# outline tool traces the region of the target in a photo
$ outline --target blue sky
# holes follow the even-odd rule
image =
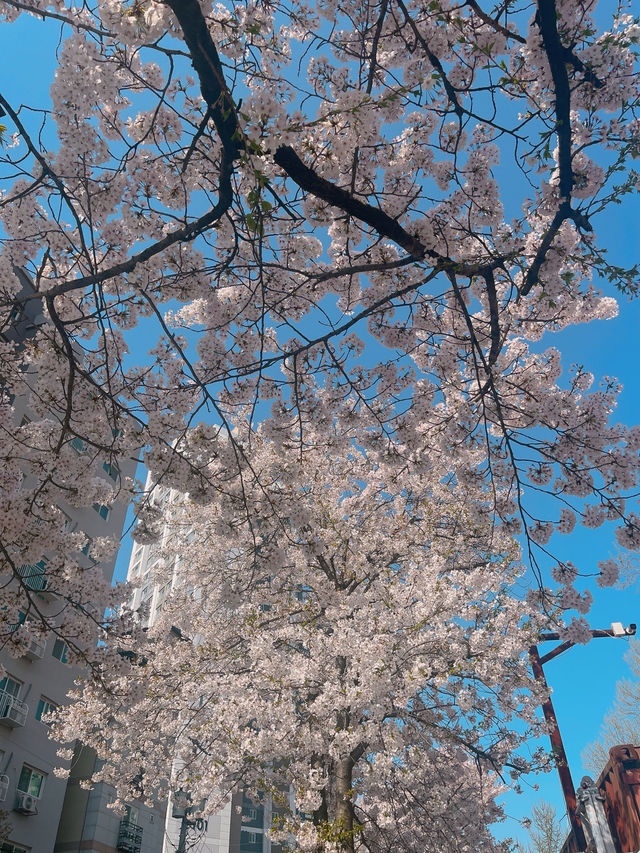
[[[588,645],[574,648],[546,666],[547,679],[553,688],[553,698],[575,782],[579,783],[582,773],[580,753],[585,744],[596,737],[602,718],[613,698],[616,680],[628,673],[624,658],[626,640],[595,640]],[[638,369],[638,343],[640,336],[640,301],[619,297],[620,313],[617,319],[572,328],[546,338],[543,343],[555,346],[562,351],[565,370],[574,362],[584,363],[599,378],[606,375],[617,377],[624,386],[616,418],[623,423],[634,424],[640,422],[640,377]],[[32,19],[23,18],[21,24],[0,26],[0,54],[3,58],[2,93],[12,102],[31,102],[35,99],[46,107],[49,86],[55,66],[56,25],[44,27]],[[640,248],[638,225],[640,221],[640,200],[627,198],[623,206],[614,210],[615,218],[602,218],[593,222],[601,243],[609,248],[611,257],[622,266],[637,262]],[[596,530],[579,530],[569,537],[555,537],[551,544],[560,556],[573,562],[583,571],[595,571],[597,561],[615,553],[612,525],[606,525]],[[640,622],[639,596],[635,586],[624,590],[598,590],[590,618],[594,628],[607,628],[612,621]],[[542,797],[551,800],[562,812],[562,801],[557,775],[553,773],[530,780],[540,785],[540,792],[531,790],[519,797],[509,796],[506,801],[507,811],[518,818],[529,813],[532,804]],[[127,537],[118,559],[116,577],[125,577],[131,544]],[[504,834],[527,838],[515,821],[506,821]],[[139,351],[149,349],[156,341],[150,340]],[[540,650],[548,651],[553,645],[549,644]]]

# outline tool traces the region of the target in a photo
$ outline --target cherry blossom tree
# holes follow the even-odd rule
[[[576,579],[591,572],[603,586],[617,579],[614,560],[593,566],[553,565],[554,591],[543,573],[553,563],[550,536],[611,521],[622,548],[640,546],[636,506],[640,429],[611,422],[619,387],[613,378],[597,386],[587,364],[563,376],[560,354],[548,341],[554,331],[615,316],[616,300],[598,289],[603,278],[634,296],[638,271],[608,260],[596,229],[636,185],[628,162],[638,151],[636,52],[640,28],[622,3],[606,23],[591,0],[541,0],[525,4],[410,0],[212,3],[193,0],[97,0],[74,7],[61,0],[2,0],[5,27],[27,13],[55,32],[58,65],[47,104],[13,102],[0,92],[3,120],[0,280],[2,408],[0,519],[5,603],[0,615],[5,639],[23,611],[68,638],[71,651],[96,665],[94,675],[117,696],[112,674],[125,670],[123,688],[132,702],[130,675],[120,654],[130,627],[102,614],[118,600],[79,555],[87,542],[67,529],[60,503],[90,506],[139,495],[139,538],[158,537],[163,521],[137,484],[95,476],[95,465],[140,455],[158,483],[189,495],[190,505],[215,515],[238,487],[246,507],[231,514],[246,536],[237,559],[262,561],[259,518],[276,528],[268,506],[277,506],[283,537],[298,521],[307,454],[321,467],[323,435],[340,435],[344,465],[361,451],[383,486],[372,502],[405,501],[407,518],[388,534],[401,540],[376,583],[362,582],[364,566],[335,577],[336,598],[361,602],[369,615],[376,595],[398,601],[396,626],[381,629],[383,651],[417,641],[424,592],[440,584],[444,599],[440,629],[433,613],[435,675],[409,690],[404,662],[386,700],[397,690],[399,722],[380,725],[395,761],[373,776],[364,800],[342,799],[347,838],[365,806],[386,840],[389,787],[397,791],[396,816],[410,812],[409,791],[401,794],[400,768],[413,767],[427,789],[433,767],[403,743],[457,729],[466,749],[484,750],[473,731],[489,707],[468,678],[470,723],[443,704],[419,708],[422,695],[444,690],[443,626],[456,633],[451,665],[464,659],[465,601],[476,602],[482,626],[514,569],[513,536],[521,536],[536,583],[527,605],[560,624],[569,610],[567,637],[586,642],[590,593],[577,590]],[[441,544],[412,564],[434,573],[410,599],[409,542],[411,489],[444,515],[443,530],[458,525],[451,554]],[[326,637],[333,684],[357,691],[335,664],[342,632],[356,642],[359,611],[336,605],[335,643],[312,591],[319,638]],[[279,502],[263,442],[296,460],[295,501]],[[20,570],[44,558],[55,609],[45,612]],[[268,730],[256,700],[256,725],[237,730],[238,754],[247,756]],[[293,561],[303,602],[323,571],[305,551],[305,561]],[[367,738],[352,745],[361,786],[380,744]],[[210,579],[213,611],[221,582],[235,560],[228,542]],[[477,681],[494,687],[506,653],[502,638],[485,651],[497,661]],[[377,721],[375,695],[338,711]],[[312,790],[293,748],[287,777],[301,790]],[[349,757],[324,743],[318,773]],[[14,335],[21,311],[43,317],[27,335]],[[471,766],[451,760],[446,769],[461,773],[460,790],[472,784]],[[263,591],[247,582],[248,607],[256,608]],[[134,669],[142,690],[156,664]],[[306,655],[283,645],[284,667]],[[300,714],[328,694],[302,696]],[[271,650],[266,612],[260,641]],[[345,717],[338,730],[347,744],[352,733]],[[458,548],[469,573],[453,569]],[[115,543],[93,543],[95,559]],[[312,814],[325,808],[321,797],[309,800]],[[150,340],[148,357],[139,357],[139,340]],[[258,482],[268,504],[257,509]],[[379,509],[380,530],[393,522]],[[368,488],[351,476],[349,490]]]
[[[189,791],[194,803],[206,799],[209,814],[238,788],[273,797],[277,809],[274,837],[308,851],[497,851],[487,827],[501,815],[494,799],[501,789],[500,778],[515,778],[541,761],[540,753],[524,758],[515,751],[535,728],[540,689],[530,677],[524,650],[542,623],[536,610],[509,594],[520,571],[514,538],[496,531],[489,511],[470,500],[467,486],[436,485],[449,467],[421,472],[414,466],[399,467],[354,446],[354,430],[310,430],[307,447],[238,428],[234,435],[236,447],[251,444],[251,462],[230,478],[232,445],[220,446],[208,477],[220,483],[220,500],[199,507],[174,494],[162,568],[154,567],[156,582],[174,587],[151,626],[133,625],[130,635],[117,638],[121,664],[108,675],[89,676],[59,730],[66,739],[77,736],[96,749],[104,765],[97,778],[112,783],[124,801],[132,796],[165,797],[168,789]],[[519,735],[512,730],[515,716],[521,721]]]
[[[49,104],[12,103],[0,92],[4,126],[1,163],[8,184],[1,201],[0,303],[2,314],[2,553],[13,591],[1,618],[9,629],[19,611],[38,609],[19,568],[48,556],[48,584],[66,606],[58,621],[79,653],[92,647],[82,620],[98,621],[109,592],[76,559],[59,501],[89,506],[136,493],[127,481],[110,490],[95,472],[95,461],[140,454],[157,479],[206,501],[216,496],[205,463],[184,430],[209,422],[226,434],[240,409],[304,446],[309,428],[331,420],[356,420],[404,462],[446,453],[451,481],[479,482],[496,521],[529,541],[528,559],[542,586],[541,564],[551,533],[615,520],[621,546],[640,545],[637,515],[624,501],[636,489],[640,430],[609,425],[619,386],[612,379],[596,390],[587,366],[562,381],[559,352],[536,345],[546,332],[615,315],[617,305],[591,282],[606,275],[623,291],[636,292],[635,272],[608,262],[594,229],[636,181],[626,164],[638,146],[636,51],[639,27],[621,6],[609,28],[598,26],[594,2],[544,0],[524,6],[409,2],[200,4],[194,0],[99,0],[76,7],[59,2],[4,0],[1,10],[6,25],[29,13],[62,36]],[[17,314],[31,310],[43,316],[27,340],[11,340]],[[589,608],[572,585],[574,568],[560,565],[566,601],[581,612]],[[149,357],[131,360],[128,348],[142,336],[151,340]],[[557,497],[557,504],[526,504],[524,490]],[[602,583],[614,582],[616,567],[600,565]],[[15,415],[16,400],[31,411],[27,423]],[[35,292],[23,291],[24,272],[32,278]],[[584,623],[576,620],[572,632],[586,638]]]

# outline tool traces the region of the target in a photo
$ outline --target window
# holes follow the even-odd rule
[[[103,463],[103,468],[108,475],[111,479],[117,482],[120,476],[120,472],[118,467],[114,464],[108,461]]]
[[[82,454],[87,451],[87,444],[83,440],[76,436],[70,443],[70,445],[77,453]]]
[[[52,656],[64,663],[68,663],[68,655],[69,649],[67,645],[59,638],[55,641],[52,652]]]
[[[42,721],[42,717],[56,710],[58,706],[55,703],[43,696],[39,700],[35,716],[36,720]],[[45,721],[46,726],[50,724]]]
[[[0,848],[0,853],[29,853],[28,848],[14,844],[11,842],[4,842]]]
[[[42,792],[45,774],[25,764],[22,768],[17,786],[17,790],[39,799]]]
[[[68,514],[58,507],[57,508],[60,514],[64,520],[64,533],[71,533],[75,532],[79,524],[71,518]]]
[[[17,631],[21,626],[25,624],[26,620],[26,615],[21,609],[18,613],[18,621],[9,627],[10,632],[13,633]]]
[[[130,823],[134,824],[138,824],[139,813],[137,808],[130,806],[126,806],[126,813],[125,817]]]
[[[106,521],[109,517],[110,513],[110,508],[104,505],[95,503],[93,504],[93,508],[98,514],[102,519]]]
[[[249,831],[242,829],[241,831],[240,848],[240,853],[262,853],[262,834],[254,831]]]
[[[21,682],[18,681],[9,676],[6,676],[0,680],[0,694],[7,696],[11,696],[15,698],[18,698],[21,686]]]

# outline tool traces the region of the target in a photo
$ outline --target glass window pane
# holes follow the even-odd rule
[[[27,793],[31,777],[31,769],[25,765],[23,765],[17,786],[17,789]]]
[[[103,468],[111,479],[117,482],[119,475],[119,470],[116,465],[109,462],[103,462]]]
[[[20,682],[8,676],[6,676],[0,680],[0,692],[17,698],[20,691]]]
[[[55,642],[52,651],[52,655],[63,663],[67,663],[68,648],[62,640],[58,638]]]
[[[28,794],[39,799],[45,775],[27,765],[23,765],[17,787],[17,790]]]
[[[56,709],[57,705],[42,696],[38,703],[38,704],[35,716],[36,720],[42,721],[42,717],[50,713]]]

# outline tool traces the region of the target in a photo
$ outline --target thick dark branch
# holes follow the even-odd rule
[[[594,72],[580,60],[571,49],[567,47],[563,47],[563,51],[564,61],[572,66],[577,71],[583,75],[585,81],[594,86],[594,88],[601,88],[604,86],[604,82],[598,78]]]
[[[533,261],[526,274],[523,285],[520,290],[520,296],[526,296],[538,282],[539,273],[554,239],[563,223],[568,219],[574,221],[576,225],[586,231],[593,231],[592,227],[588,220],[582,213],[571,208],[569,201],[565,201],[561,205],[541,241]]]
[[[539,272],[554,239],[564,221],[571,218],[577,226],[587,231],[591,231],[592,227],[584,214],[571,208],[571,196],[574,184],[574,178],[572,166],[572,139],[570,115],[571,107],[571,93],[566,63],[582,65],[580,69],[584,74],[585,68],[569,49],[562,44],[557,27],[557,14],[555,0],[538,0],[538,11],[536,16],[553,81],[555,96],[556,130],[558,141],[558,159],[560,206],[541,242],[535,257],[526,275],[520,295],[525,296],[538,281]]]
[[[460,119],[465,111],[459,102],[455,88],[447,78],[445,70],[440,61],[430,48],[419,29],[413,20],[402,0],[397,0],[398,4],[404,15],[406,21],[413,32],[416,39],[420,44],[425,52],[429,61],[439,74],[446,92],[453,106],[453,110]]]
[[[75,361],[72,344],[65,331],[64,326],[56,310],[53,297],[46,295],[45,300],[50,317],[61,338],[62,345],[65,351],[68,363],[68,373],[67,386],[65,392],[65,410],[61,425],[62,427],[59,439],[54,452],[58,454],[63,444],[67,433],[70,427],[71,417],[73,409],[73,398],[75,382]]]
[[[426,249],[416,237],[408,233],[398,222],[383,211],[359,200],[343,189],[329,182],[303,163],[291,146],[280,146],[274,154],[274,160],[301,189],[373,227],[381,236],[386,237],[405,249],[417,261],[426,255],[438,260],[438,254]]]
[[[233,161],[244,148],[243,136],[239,126],[236,108],[226,83],[221,62],[198,0],[164,0],[178,20],[191,56],[192,64],[199,78],[201,91],[225,150]]]
[[[559,185],[561,199],[570,199],[574,182],[572,167],[572,142],[570,116],[571,104],[571,95],[568,75],[565,63],[565,49],[561,42],[557,27],[557,14],[555,0],[538,0],[537,22],[541,33],[543,45],[549,64],[554,86],[555,97],[556,129],[558,140],[558,164],[560,180]]]
[[[388,7],[388,0],[382,0],[381,6],[373,37],[370,58],[370,64],[367,81],[366,90],[369,95],[371,93],[375,76],[375,71],[377,63],[377,55],[379,42],[384,22]]]
[[[487,269],[484,274],[487,290],[490,318],[491,346],[488,358],[488,363],[489,367],[493,366],[497,359],[501,349],[501,340],[499,320],[499,311],[494,274],[492,269]]]

